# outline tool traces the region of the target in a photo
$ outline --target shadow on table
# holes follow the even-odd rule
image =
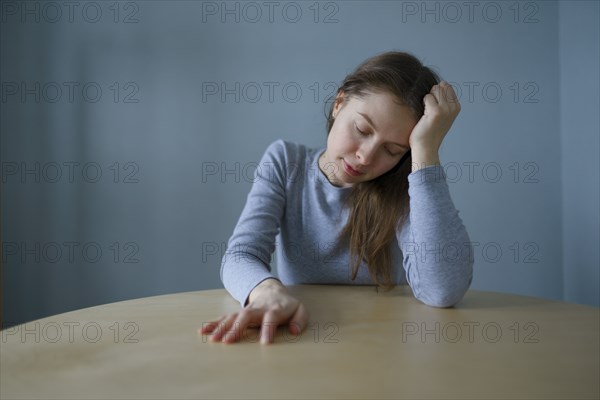
[[[461,301],[453,308],[462,310],[471,309],[481,309],[498,308],[547,306],[549,302],[561,303],[558,301],[527,296],[496,292],[470,290]]]

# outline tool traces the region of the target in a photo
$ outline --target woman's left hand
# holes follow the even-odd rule
[[[430,92],[424,98],[425,109],[424,114],[413,129],[409,138],[410,149],[424,151],[433,154],[437,154],[443,140],[461,109],[457,96],[451,85],[442,80],[439,84],[433,86]]]

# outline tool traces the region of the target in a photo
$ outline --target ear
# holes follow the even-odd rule
[[[339,91],[334,102],[333,113],[333,114],[337,114],[342,106],[344,101],[344,95],[343,91]]]

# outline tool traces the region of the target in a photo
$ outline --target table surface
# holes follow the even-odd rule
[[[448,309],[429,307],[416,300],[406,286],[387,292],[377,291],[371,286],[300,285],[288,287],[306,305],[310,315],[309,327],[296,338],[280,327],[272,345],[260,345],[256,329],[246,331],[241,342],[233,344],[214,343],[196,331],[205,323],[221,315],[239,310],[240,306],[223,289],[181,293],[131,300],[83,309],[38,320],[3,330],[0,351],[0,398],[7,398],[412,398],[475,398],[479,399],[520,398],[567,399],[600,398],[600,321],[598,308],[536,298],[471,290],[456,307]]]

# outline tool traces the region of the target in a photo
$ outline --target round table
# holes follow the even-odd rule
[[[309,326],[300,336],[293,336],[283,327],[279,327],[273,345],[260,345],[256,328],[247,330],[238,344],[214,343],[197,331],[203,324],[221,315],[239,310],[241,306],[223,289],[181,293],[130,300],[83,309],[29,322],[3,330],[0,351],[0,398],[9,398],[344,398],[425,398],[498,399],[503,398],[596,399],[600,397],[599,308],[502,293],[470,291],[455,308],[443,309],[426,306],[413,297],[408,287],[398,287],[389,292],[377,291],[371,286],[300,285],[288,287],[307,307],[310,315]]]

